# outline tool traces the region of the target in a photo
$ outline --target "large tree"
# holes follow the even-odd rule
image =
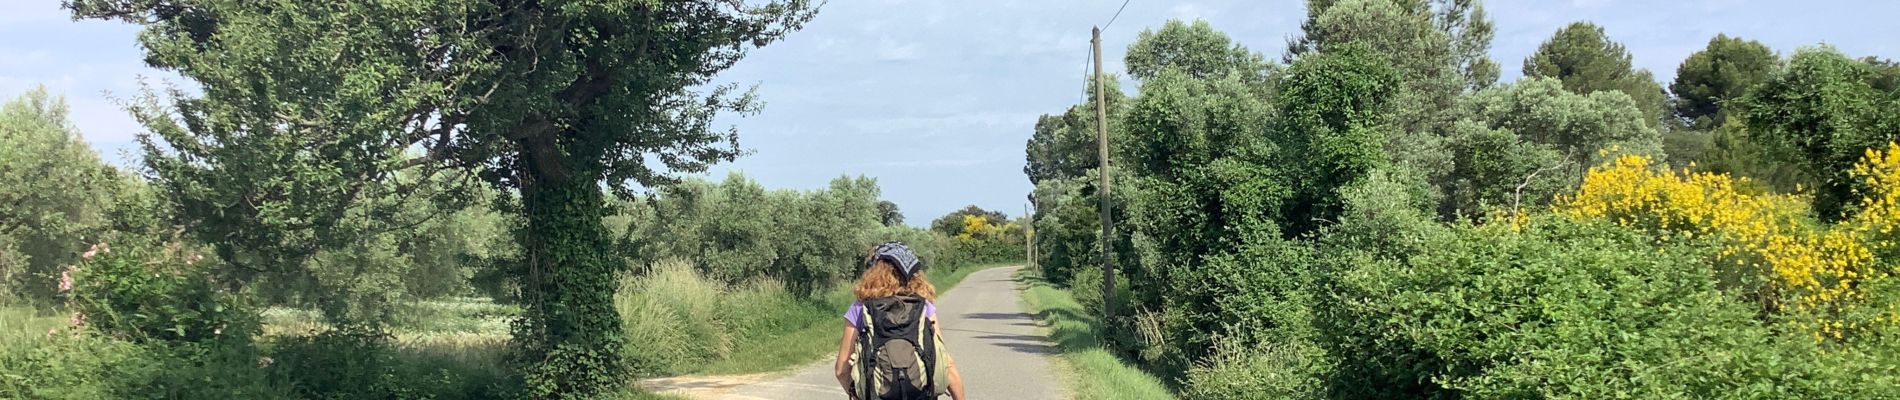
[[[1676,97],[1674,106],[1675,116],[1694,127],[1705,130],[1722,125],[1725,121],[1724,103],[1738,99],[1755,85],[1766,80],[1778,67],[1780,59],[1773,51],[1760,42],[1719,34],[1710,40],[1705,49],[1693,53],[1678,66],[1676,80],[1670,84],[1670,89]]]
[[[1595,165],[1603,151],[1661,156],[1662,138],[1658,131],[1643,124],[1646,117],[1628,96],[1614,90],[1581,95],[1565,90],[1560,82],[1547,78],[1530,78],[1478,92],[1459,101],[1467,119],[1461,120],[1452,139],[1456,168],[1447,183],[1447,211],[1474,217],[1489,209],[1543,205],[1557,190],[1574,185],[1588,167]]]
[[[1455,99],[1461,94],[1491,86],[1498,75],[1497,64],[1487,56],[1493,34],[1491,23],[1479,2],[1467,0],[1308,0],[1308,20],[1302,26],[1302,35],[1289,44],[1289,59],[1359,43],[1374,49],[1373,56],[1382,58],[1400,74],[1399,91],[1393,95],[1390,122],[1397,127],[1386,136],[1385,149],[1395,163],[1424,173],[1431,178],[1443,177],[1452,167],[1445,140],[1457,115],[1446,111],[1455,109]]]
[[[1032,185],[1047,180],[1077,177],[1098,166],[1099,162],[1098,152],[1096,102],[1093,93],[1097,86],[1090,84],[1087,89],[1086,100],[1069,108],[1061,114],[1043,115],[1038,118],[1031,137],[1026,143],[1024,172]],[[1102,86],[1105,90],[1103,97],[1110,120],[1109,135],[1117,135],[1115,115],[1119,115],[1126,97],[1114,77],[1108,76]],[[1111,137],[1110,142],[1118,142],[1119,138]]]
[[[1215,29],[1204,19],[1189,23],[1176,19],[1167,21],[1159,30],[1145,28],[1129,47],[1125,57],[1125,62],[1129,76],[1144,81],[1155,78],[1164,69],[1175,68],[1188,75],[1199,78],[1217,78],[1232,74],[1240,74],[1241,80],[1249,82],[1262,82],[1272,66],[1262,55],[1232,41],[1228,35]]]
[[[1660,128],[1667,100],[1660,85],[1649,71],[1633,68],[1630,55],[1623,45],[1609,39],[1603,28],[1588,22],[1578,21],[1560,29],[1523,62],[1523,75],[1529,77],[1550,77],[1562,81],[1565,89],[1582,94],[1586,94],[1609,90],[1620,91],[1634,99],[1648,120],[1647,125]]]
[[[516,235],[523,257],[516,270],[526,307],[515,331],[530,397],[563,397],[595,392],[624,382],[619,321],[612,304],[616,263],[602,219],[608,209],[603,187],[630,194],[630,184],[657,185],[675,181],[673,173],[698,171],[739,154],[735,132],[711,127],[715,114],[755,110],[751,94],[729,85],[708,87],[711,78],[744,57],[747,49],[772,43],[814,17],[817,7],[807,0],[786,0],[757,4],[723,1],[446,0],[442,1],[357,0],[341,1],[70,0],[75,17],[119,20],[146,27],[140,39],[150,66],[177,72],[196,83],[199,94],[173,93],[168,104],[152,98],[134,111],[148,127],[146,162],[202,238],[217,244],[226,261],[256,271],[297,267],[317,249],[353,241],[367,231],[387,228],[373,209],[367,218],[348,218],[343,211],[367,198],[398,195],[413,186],[394,171],[414,167],[426,173],[474,174],[519,196],[511,209],[521,221]]]

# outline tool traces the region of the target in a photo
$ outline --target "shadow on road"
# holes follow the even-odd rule
[[[1051,355],[1059,353],[1059,350],[1050,343],[1047,338],[1039,335],[997,334],[973,337],[977,339],[992,342],[991,345],[998,346],[1022,353],[1042,355]]]
[[[1027,320],[1031,318],[1029,314],[1025,313],[968,313],[960,316],[964,318],[990,320],[1012,320],[1016,319]]]

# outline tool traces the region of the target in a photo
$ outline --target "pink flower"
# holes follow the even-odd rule
[[[70,320],[70,324],[75,327],[80,327],[85,325],[87,320],[86,316],[82,313],[76,311],[72,316]]]
[[[69,267],[61,272],[58,284],[58,292],[67,292],[73,289],[74,282],[71,274],[73,271],[73,267]]]
[[[95,256],[99,253],[100,249],[100,245],[92,245],[88,250],[81,254],[83,260],[88,260]]]

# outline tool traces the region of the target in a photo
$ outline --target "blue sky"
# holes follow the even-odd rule
[[[1108,21],[1120,0],[832,0],[806,29],[752,55],[721,78],[729,82],[755,83],[767,106],[759,115],[724,120],[740,129],[742,145],[754,154],[713,170],[715,179],[739,170],[773,188],[818,188],[841,174],[877,177],[887,198],[898,203],[912,224],[927,224],[930,219],[970,203],[1018,216],[1030,187],[1022,175],[1023,147],[1038,114],[1060,112],[1081,98],[1089,27]],[[1528,1],[1486,1],[1499,30],[1491,55],[1501,63],[1506,81],[1518,77],[1522,59],[1557,28],[1577,20],[1592,20],[1629,48],[1637,65],[1670,80],[1677,64],[1719,31],[1763,42],[1785,55],[1799,47],[1826,42],[1851,55],[1900,58],[1899,1],[1612,0]],[[138,127],[111,99],[134,93],[142,76],[153,83],[177,77],[142,67],[134,26],[100,21],[72,22],[54,0],[0,0],[0,96],[12,96],[40,83],[66,95],[84,137],[108,159],[123,164]],[[1123,50],[1140,30],[1173,18],[1204,19],[1255,50],[1276,59],[1305,13],[1298,0],[1133,1],[1104,36],[1107,71],[1120,71]]]

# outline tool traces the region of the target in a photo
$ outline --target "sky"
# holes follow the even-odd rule
[[[927,225],[931,219],[970,204],[1019,216],[1031,187],[1022,173],[1024,146],[1039,115],[1059,113],[1082,98],[1090,27],[1108,23],[1123,0],[831,0],[805,29],[751,54],[718,80],[755,86],[766,107],[757,115],[721,117],[720,124],[737,128],[749,155],[708,172],[714,180],[739,171],[771,188],[815,189],[842,175],[865,175],[878,179],[885,198],[898,204],[911,225]],[[1502,65],[1504,81],[1519,78],[1522,60],[1557,29],[1579,19],[1594,22],[1630,50],[1636,65],[1664,80],[1673,79],[1677,64],[1719,32],[1764,42],[1784,56],[1803,46],[1827,43],[1850,55],[1900,58],[1900,24],[1889,23],[1900,11],[1900,1],[1617,0],[1492,0],[1484,3],[1498,28],[1491,55]],[[176,74],[144,67],[136,40],[138,28],[117,22],[72,21],[55,0],[0,0],[0,96],[12,97],[38,84],[67,97],[75,124],[87,141],[110,162],[133,166],[134,139],[140,128],[116,103],[138,92],[141,82],[159,84],[180,79]],[[1302,0],[1131,0],[1103,36],[1106,72],[1121,72],[1123,52],[1141,30],[1174,19],[1205,19],[1243,44],[1276,60],[1304,17]]]

